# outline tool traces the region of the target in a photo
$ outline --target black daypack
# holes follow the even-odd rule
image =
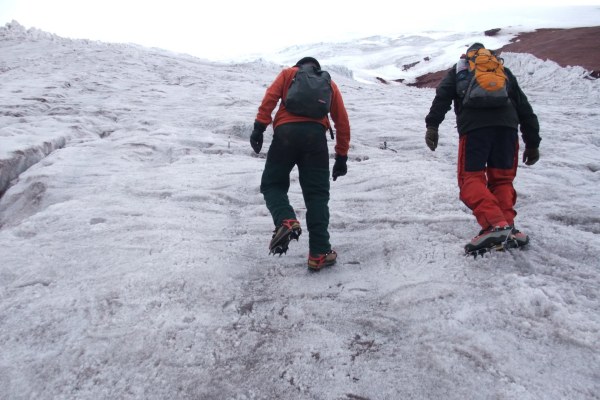
[[[311,64],[306,64],[300,66],[288,90],[287,95],[284,101],[285,108],[291,113],[317,119],[327,116],[330,110],[332,96],[331,79],[330,75],[327,71],[323,71]]]

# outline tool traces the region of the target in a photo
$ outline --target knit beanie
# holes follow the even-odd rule
[[[482,44],[477,42],[475,43],[474,43],[467,49],[467,53],[473,50],[477,50],[486,47]]]
[[[311,57],[304,57],[297,62],[295,66],[299,67],[300,66],[304,64],[310,63],[314,64],[320,71],[321,68],[319,63],[315,58]]]

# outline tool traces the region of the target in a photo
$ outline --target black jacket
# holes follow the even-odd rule
[[[507,106],[498,108],[470,108],[462,107],[462,98],[458,97],[456,86],[456,64],[447,74],[437,87],[436,94],[429,112],[425,119],[427,127],[439,127],[450,109],[453,101],[456,115],[458,133],[462,135],[479,128],[499,126],[510,127],[516,129],[520,126],[523,140],[527,148],[538,148],[541,140],[539,133],[539,122],[526,96],[521,90],[515,77],[509,69],[505,68],[508,81],[508,91],[511,102]]]

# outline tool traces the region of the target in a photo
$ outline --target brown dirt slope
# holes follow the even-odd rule
[[[533,32],[523,33],[514,38],[512,42],[497,51],[502,52],[529,53],[543,60],[551,60],[564,67],[569,66],[580,66],[590,71],[590,75],[596,78],[600,77],[600,26],[595,27],[564,29],[540,29]],[[418,87],[436,87],[447,71],[439,71],[419,77],[414,85]]]

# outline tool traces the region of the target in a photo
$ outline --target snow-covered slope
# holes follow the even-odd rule
[[[0,399],[372,399],[598,399],[600,370],[599,171],[600,82],[581,79],[579,68],[564,69],[527,55],[505,54],[506,64],[515,72],[541,121],[541,162],[518,169],[518,227],[532,235],[530,248],[475,260],[462,256],[462,245],[478,231],[474,218],[458,199],[455,174],[457,139],[451,112],[441,128],[440,148],[433,154],[424,145],[424,119],[435,91],[402,86],[365,84],[351,78],[344,68],[330,68],[345,98],[353,133],[348,175],[331,183],[331,233],[340,263],[316,275],[306,271],[307,240],[303,236],[281,259],[267,256],[272,224],[258,188],[265,155],[255,156],[247,141],[263,91],[281,69],[273,63],[218,64],[157,50],[66,39],[14,27],[0,28],[0,163],[5,182],[21,172],[0,200]],[[289,196],[304,223],[304,208],[295,172]],[[430,42],[431,52],[460,47],[463,39],[454,44]],[[22,173],[18,159],[33,165]],[[265,150],[273,131],[267,130]]]
[[[481,32],[458,33],[454,32],[425,32],[417,34],[402,34],[394,37],[376,36],[355,40],[337,43],[324,43],[293,46],[276,53],[264,55],[265,59],[287,65],[292,65],[306,54],[310,54],[317,58],[321,63],[330,66],[341,66],[352,70],[354,79],[366,83],[376,83],[376,76],[388,80],[404,80],[404,83],[411,83],[419,76],[449,68],[466,49],[469,45],[475,42],[483,42],[488,48],[497,49],[508,43],[519,32],[512,29],[505,29],[495,37],[487,37]]]

